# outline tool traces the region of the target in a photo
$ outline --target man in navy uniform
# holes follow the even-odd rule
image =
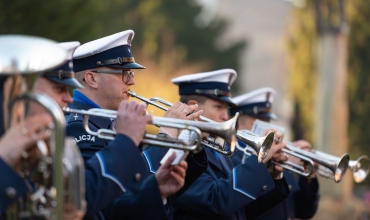
[[[46,131],[39,133],[40,128],[48,127],[48,124],[51,123],[51,117],[46,113],[42,113],[42,107],[37,105],[33,105],[30,109],[30,117],[18,125],[13,126],[5,133],[0,142],[0,156],[3,160],[0,160],[0,169],[4,174],[7,173],[9,177],[5,181],[1,181],[1,189],[0,204],[0,209],[5,209],[13,200],[29,191],[29,188],[23,179],[11,168],[20,162],[22,152],[35,150],[36,141],[40,139],[45,139],[50,137]],[[49,96],[62,108],[72,101],[71,96],[68,91],[68,86],[77,87],[82,88],[81,84],[74,78],[74,73],[72,67],[72,54],[75,48],[79,46],[79,42],[67,42],[58,44],[67,51],[67,57],[68,61],[63,65],[46,72],[42,72],[36,82],[34,87],[36,92],[42,92]],[[78,210],[69,205],[65,206],[63,219],[82,219],[84,212],[83,210]],[[86,167],[86,174],[93,173],[95,168]]]
[[[285,200],[259,217],[258,219],[293,219],[297,218],[304,219],[312,218],[316,212],[318,204],[319,198],[318,192],[319,188],[317,179],[308,179],[301,176],[296,179],[294,175],[289,171],[285,169],[284,176],[289,185],[292,194]],[[238,106],[230,108],[230,116],[234,115],[239,111],[238,129],[241,130],[245,129],[247,130],[251,130],[256,119],[267,122],[278,119],[272,111],[272,105],[275,93],[274,89],[268,87],[264,87],[239,96],[232,98],[233,102]],[[239,165],[246,156],[242,151],[238,151],[236,155],[232,158],[235,166]],[[299,141],[293,142],[293,145],[301,148],[307,150],[311,148],[310,144],[306,141],[301,140]],[[244,143],[239,142],[240,147],[246,147]]]
[[[111,184],[104,185],[96,183],[95,188],[87,189],[86,196],[88,204],[86,218],[96,218],[103,219],[134,218],[141,219],[155,216],[162,219],[167,218],[171,211],[170,206],[166,198],[183,187],[186,167],[186,161],[176,166],[171,166],[174,154],[166,163],[161,166],[155,175],[151,175],[138,147],[144,134],[145,125],[151,121],[151,115],[143,116],[145,106],[144,102],[138,105],[135,101],[130,102],[125,109],[121,109],[122,103],[126,103],[129,97],[128,92],[131,86],[135,84],[133,69],[143,69],[144,67],[136,63],[131,51],[131,42],[135,34],[131,29],[93,41],[84,44],[77,48],[73,56],[74,69],[76,73],[76,79],[83,85],[84,89],[77,88],[73,93],[73,102],[68,106],[74,109],[87,110],[93,108],[99,108],[111,110],[125,110],[118,114],[118,119],[115,121],[108,118],[96,117],[91,117],[88,123],[91,130],[96,131],[102,128],[115,130],[118,134],[112,142],[88,134],[83,126],[83,115],[72,113],[66,116],[67,124],[67,136],[73,136],[80,149],[86,164],[91,162],[91,158],[98,155],[98,159],[94,164],[101,167],[103,176],[111,180]],[[115,151],[115,154],[106,159],[100,157],[101,153],[108,150]],[[124,118],[120,117],[125,111],[130,112],[135,109],[135,114],[126,114]],[[106,196],[107,192],[113,192],[112,187],[117,193]],[[101,194],[100,198],[94,194]]]
[[[239,112],[238,122],[237,126],[238,130],[247,130],[251,131],[254,123],[256,119],[267,122],[271,119],[276,121],[277,117],[272,111],[272,104],[274,97],[276,93],[274,89],[267,87],[258,89],[243,95],[236,97],[232,98],[233,102],[238,106],[233,106],[229,108],[230,116],[232,116]],[[235,164],[239,164],[245,157],[243,150],[246,145],[242,142],[238,140],[238,148],[235,155],[232,159]]]
[[[175,219],[239,219],[254,218],[262,213],[262,210],[268,209],[278,203],[289,195],[289,190],[285,180],[279,178],[282,170],[275,172],[273,177],[267,170],[263,163],[257,163],[257,157],[251,157],[247,163],[234,168],[230,159],[223,155],[217,153],[209,148],[205,147],[209,163],[207,170],[178,198],[174,204],[175,208]],[[236,78],[236,71],[229,69],[224,69],[216,71],[187,75],[173,79],[172,82],[179,86],[179,92],[181,96],[180,101],[189,105],[193,105],[197,104],[202,111],[204,116],[217,122],[222,122],[228,120],[227,109],[228,105],[234,105],[230,98],[230,87]],[[280,145],[274,145],[266,159],[267,160],[273,156],[276,160],[281,161],[286,159],[279,150],[283,147]],[[151,157],[147,159],[153,165],[161,158]],[[248,209],[249,206],[253,212]]]

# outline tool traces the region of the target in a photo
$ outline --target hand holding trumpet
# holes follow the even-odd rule
[[[288,156],[281,150],[285,147],[285,143],[280,141],[282,137],[282,134],[272,129],[272,130],[265,131],[265,133],[272,132],[270,131],[275,132],[274,137],[274,142],[271,147],[269,152],[266,157],[263,161],[266,165],[270,160],[275,162],[278,163],[283,163],[288,160]],[[278,165],[274,164],[271,164],[268,166],[272,166],[270,170],[271,174],[274,179],[279,179],[281,178],[281,174],[284,170],[284,168]]]
[[[120,103],[117,114],[116,126],[116,130],[118,134],[123,134],[131,138],[137,147],[138,147],[143,137],[145,132],[145,128],[148,123],[152,121],[152,115],[142,115],[146,107],[145,103],[139,103],[135,101],[125,101],[125,100]]]
[[[176,102],[167,110],[164,116],[164,117],[171,118],[184,119],[189,120],[193,120],[199,117],[203,112],[204,111],[200,110],[196,112],[194,112],[198,107],[198,105],[189,105],[189,106],[185,104],[180,102]],[[161,133],[165,133],[169,135],[171,137],[177,137],[179,134],[179,130],[174,128],[168,128],[161,127],[160,130]]]
[[[44,128],[48,127],[51,122],[51,117],[47,114],[41,114],[36,116],[31,117],[20,123],[11,127],[3,136],[0,141],[0,156],[8,165],[13,166],[17,165],[21,158],[22,154],[25,154],[26,151],[31,151],[35,149],[37,140],[44,140],[50,137],[50,133]]]

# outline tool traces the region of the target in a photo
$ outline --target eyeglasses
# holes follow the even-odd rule
[[[130,81],[131,77],[134,78],[134,74],[135,75],[133,70],[93,70],[90,72],[100,73],[117,74],[121,73],[122,75],[122,80],[124,83],[128,83]]]

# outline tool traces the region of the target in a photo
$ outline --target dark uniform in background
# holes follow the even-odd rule
[[[283,175],[287,182],[291,191],[291,195],[285,200],[256,219],[264,219],[268,220],[273,219],[293,219],[297,218],[304,219],[312,218],[317,211],[319,199],[319,187],[317,179],[312,179],[308,181],[305,177],[300,176],[298,177],[287,170],[285,170]],[[230,116],[234,116],[238,111],[240,115],[245,115],[250,117],[253,119],[258,119],[266,121],[275,120],[277,119],[276,115],[272,112],[272,105],[275,92],[272,88],[267,87],[258,89],[232,99],[238,106],[230,108]],[[232,158],[235,167],[242,163],[243,157],[246,157],[243,152],[239,150],[234,158]],[[239,142],[239,145],[243,148],[247,146],[243,143]]]
[[[268,172],[265,165],[257,163],[257,158],[253,157],[249,158],[247,163],[238,166],[234,168],[231,159],[215,152],[209,148],[205,147],[209,165],[205,172],[201,174],[183,195],[174,202],[175,209],[174,214],[175,219],[244,219],[260,215],[260,209],[249,210],[247,206],[253,204],[260,205],[262,209],[271,207],[283,200],[289,195],[289,189],[284,179],[276,181],[274,181]],[[189,95],[191,94],[200,95],[233,105],[229,97],[231,84],[235,80],[236,76],[235,71],[227,69],[207,73],[187,75],[172,80],[175,84],[179,85],[180,95]],[[162,159],[149,154],[148,160],[152,165],[154,161]],[[269,195],[273,195],[266,199]]]

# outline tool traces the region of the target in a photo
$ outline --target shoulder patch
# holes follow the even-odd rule
[[[83,121],[83,115],[81,114],[76,113],[72,113],[68,115],[67,123],[68,122],[79,121]]]
[[[74,143],[87,142],[95,142],[96,136],[88,134],[82,134],[84,135],[80,135],[76,137],[74,137]]]

